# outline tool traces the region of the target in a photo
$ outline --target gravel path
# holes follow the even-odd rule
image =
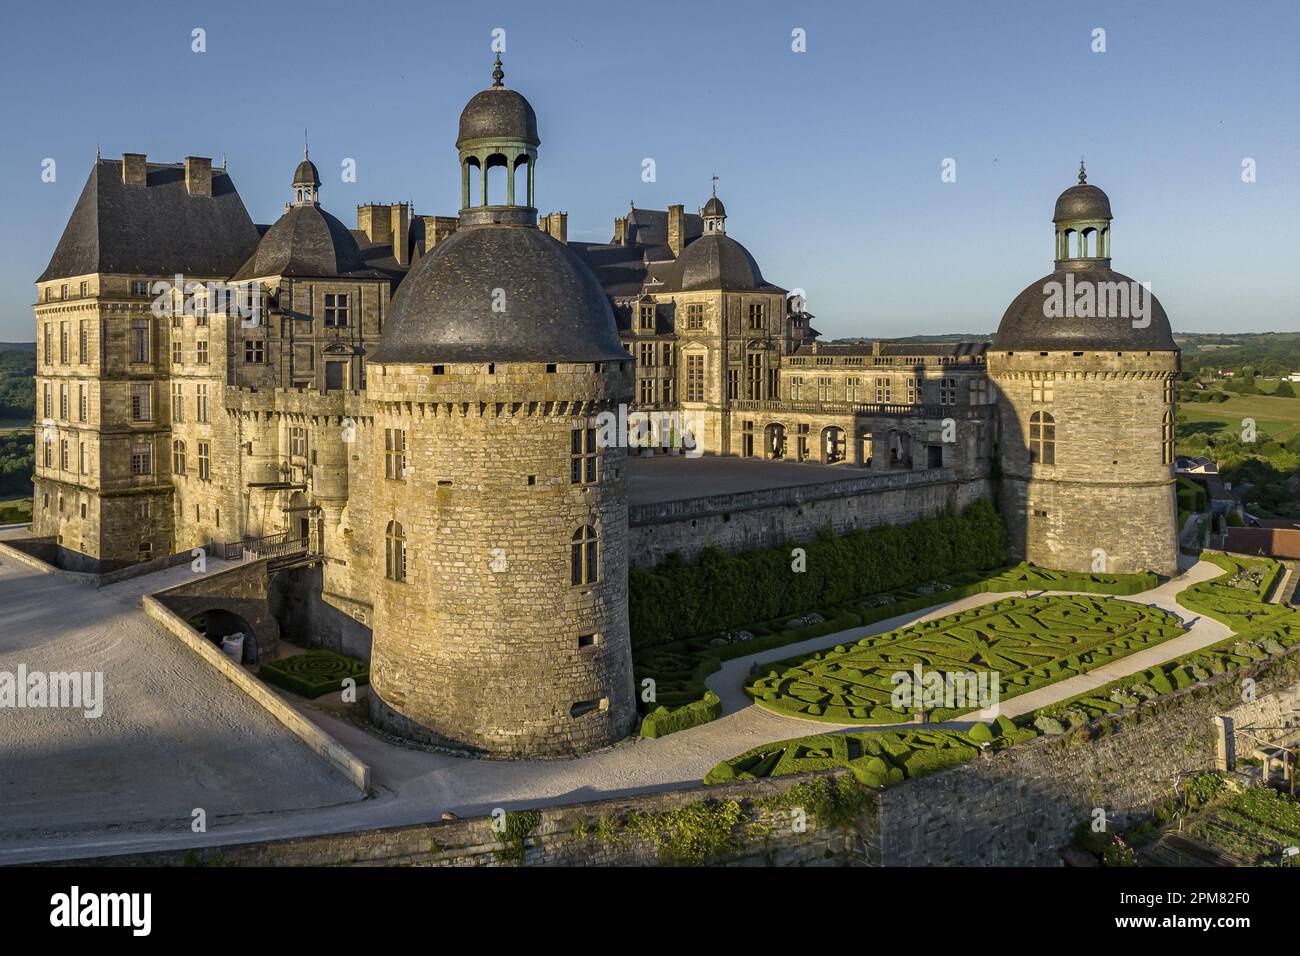
[[[151,624],[137,604],[140,593],[166,586],[183,568],[97,592],[18,568],[0,567],[0,605],[9,608],[0,645],[0,670],[13,667],[20,658],[84,670],[91,654],[114,676],[108,694],[128,694],[129,709],[107,724],[52,712],[29,723],[23,733],[0,731],[0,863],[255,840],[426,822],[449,810],[462,816],[696,785],[716,763],[759,744],[811,733],[862,728],[803,720],[751,706],[740,688],[751,664],[789,657],[1001,599],[1007,594],[985,594],[729,662],[707,682],[724,700],[723,718],[658,740],[634,740],[578,759],[510,762],[462,758],[398,746],[305,702],[298,708],[371,766],[376,795],[365,801],[272,721]],[[1153,604],[1192,622],[1188,634],[1093,672],[1100,683],[1227,637],[1222,624],[1192,615],[1172,600],[1177,591],[1222,572],[1204,561],[1170,583],[1124,600]],[[1009,701],[1004,710],[1043,693],[1036,706],[1075,695],[1074,679]],[[185,826],[191,806],[209,804],[209,833],[192,835]],[[7,752],[11,739],[22,747],[17,766]],[[0,711],[0,728],[10,720]]]

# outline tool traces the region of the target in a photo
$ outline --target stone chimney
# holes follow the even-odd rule
[[[358,206],[358,230],[362,231],[370,242],[376,244],[389,244],[392,240],[393,215],[388,204],[368,203]]]
[[[205,196],[210,197],[212,193],[212,162],[210,158],[187,156],[184,162],[186,190],[192,196]]]
[[[541,230],[562,243],[567,243],[567,212],[554,212],[543,217],[540,226]]]
[[[627,244],[627,221],[626,217],[619,217],[614,220],[614,239],[613,244],[622,246]]]
[[[446,239],[455,232],[459,221],[457,217],[433,216],[424,216],[424,253],[429,252],[440,242]]]
[[[409,265],[409,231],[411,212],[411,207],[405,203],[396,203],[391,208],[391,232],[394,257],[398,264],[404,266]]]
[[[684,207],[682,203],[668,206],[668,244],[675,258],[680,256],[684,243]]]
[[[124,185],[132,185],[145,186],[147,181],[146,154],[124,153],[122,163],[122,177]]]

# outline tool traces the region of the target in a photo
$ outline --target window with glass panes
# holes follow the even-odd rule
[[[597,431],[593,426],[571,430],[571,484],[584,484],[596,482],[597,477]]]

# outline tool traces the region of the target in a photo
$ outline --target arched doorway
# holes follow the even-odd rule
[[[221,639],[243,634],[241,663],[254,663],[258,661],[257,639],[252,627],[245,618],[234,612],[224,609],[212,608],[190,617],[187,622],[197,631],[219,648],[223,645]]]
[[[826,464],[834,464],[844,461],[847,453],[844,429],[837,426],[828,426],[821,432],[822,461]]]
[[[764,458],[771,460],[779,460],[785,458],[786,448],[786,438],[784,425],[777,423],[770,423],[764,428]]]

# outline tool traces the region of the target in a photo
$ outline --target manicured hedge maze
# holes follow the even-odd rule
[[[968,732],[929,730],[875,731],[852,734],[822,734],[765,744],[715,766],[704,779],[709,784],[839,768],[849,768],[861,782],[869,786],[885,786],[973,759],[984,746],[997,749],[1035,737],[1034,731],[1018,729],[1011,721],[1000,717],[991,724],[977,724]]]
[[[342,691],[345,678],[353,678],[358,686],[368,683],[368,666],[365,662],[325,650],[315,650],[302,654],[278,659],[260,666],[258,674],[265,681],[308,698],[316,698],[332,691]]]
[[[948,673],[995,672],[1000,676],[1000,696],[1002,700],[1060,681],[1184,633],[1175,618],[1158,609],[1132,603],[1088,596],[1011,598],[932,621],[916,624],[794,660],[779,663],[748,684],[746,690],[760,705],[788,715],[839,723],[898,723],[908,720],[913,709],[898,710],[891,707],[892,675],[920,665],[922,670]],[[928,719],[937,722],[977,708],[972,706],[928,710]]]

